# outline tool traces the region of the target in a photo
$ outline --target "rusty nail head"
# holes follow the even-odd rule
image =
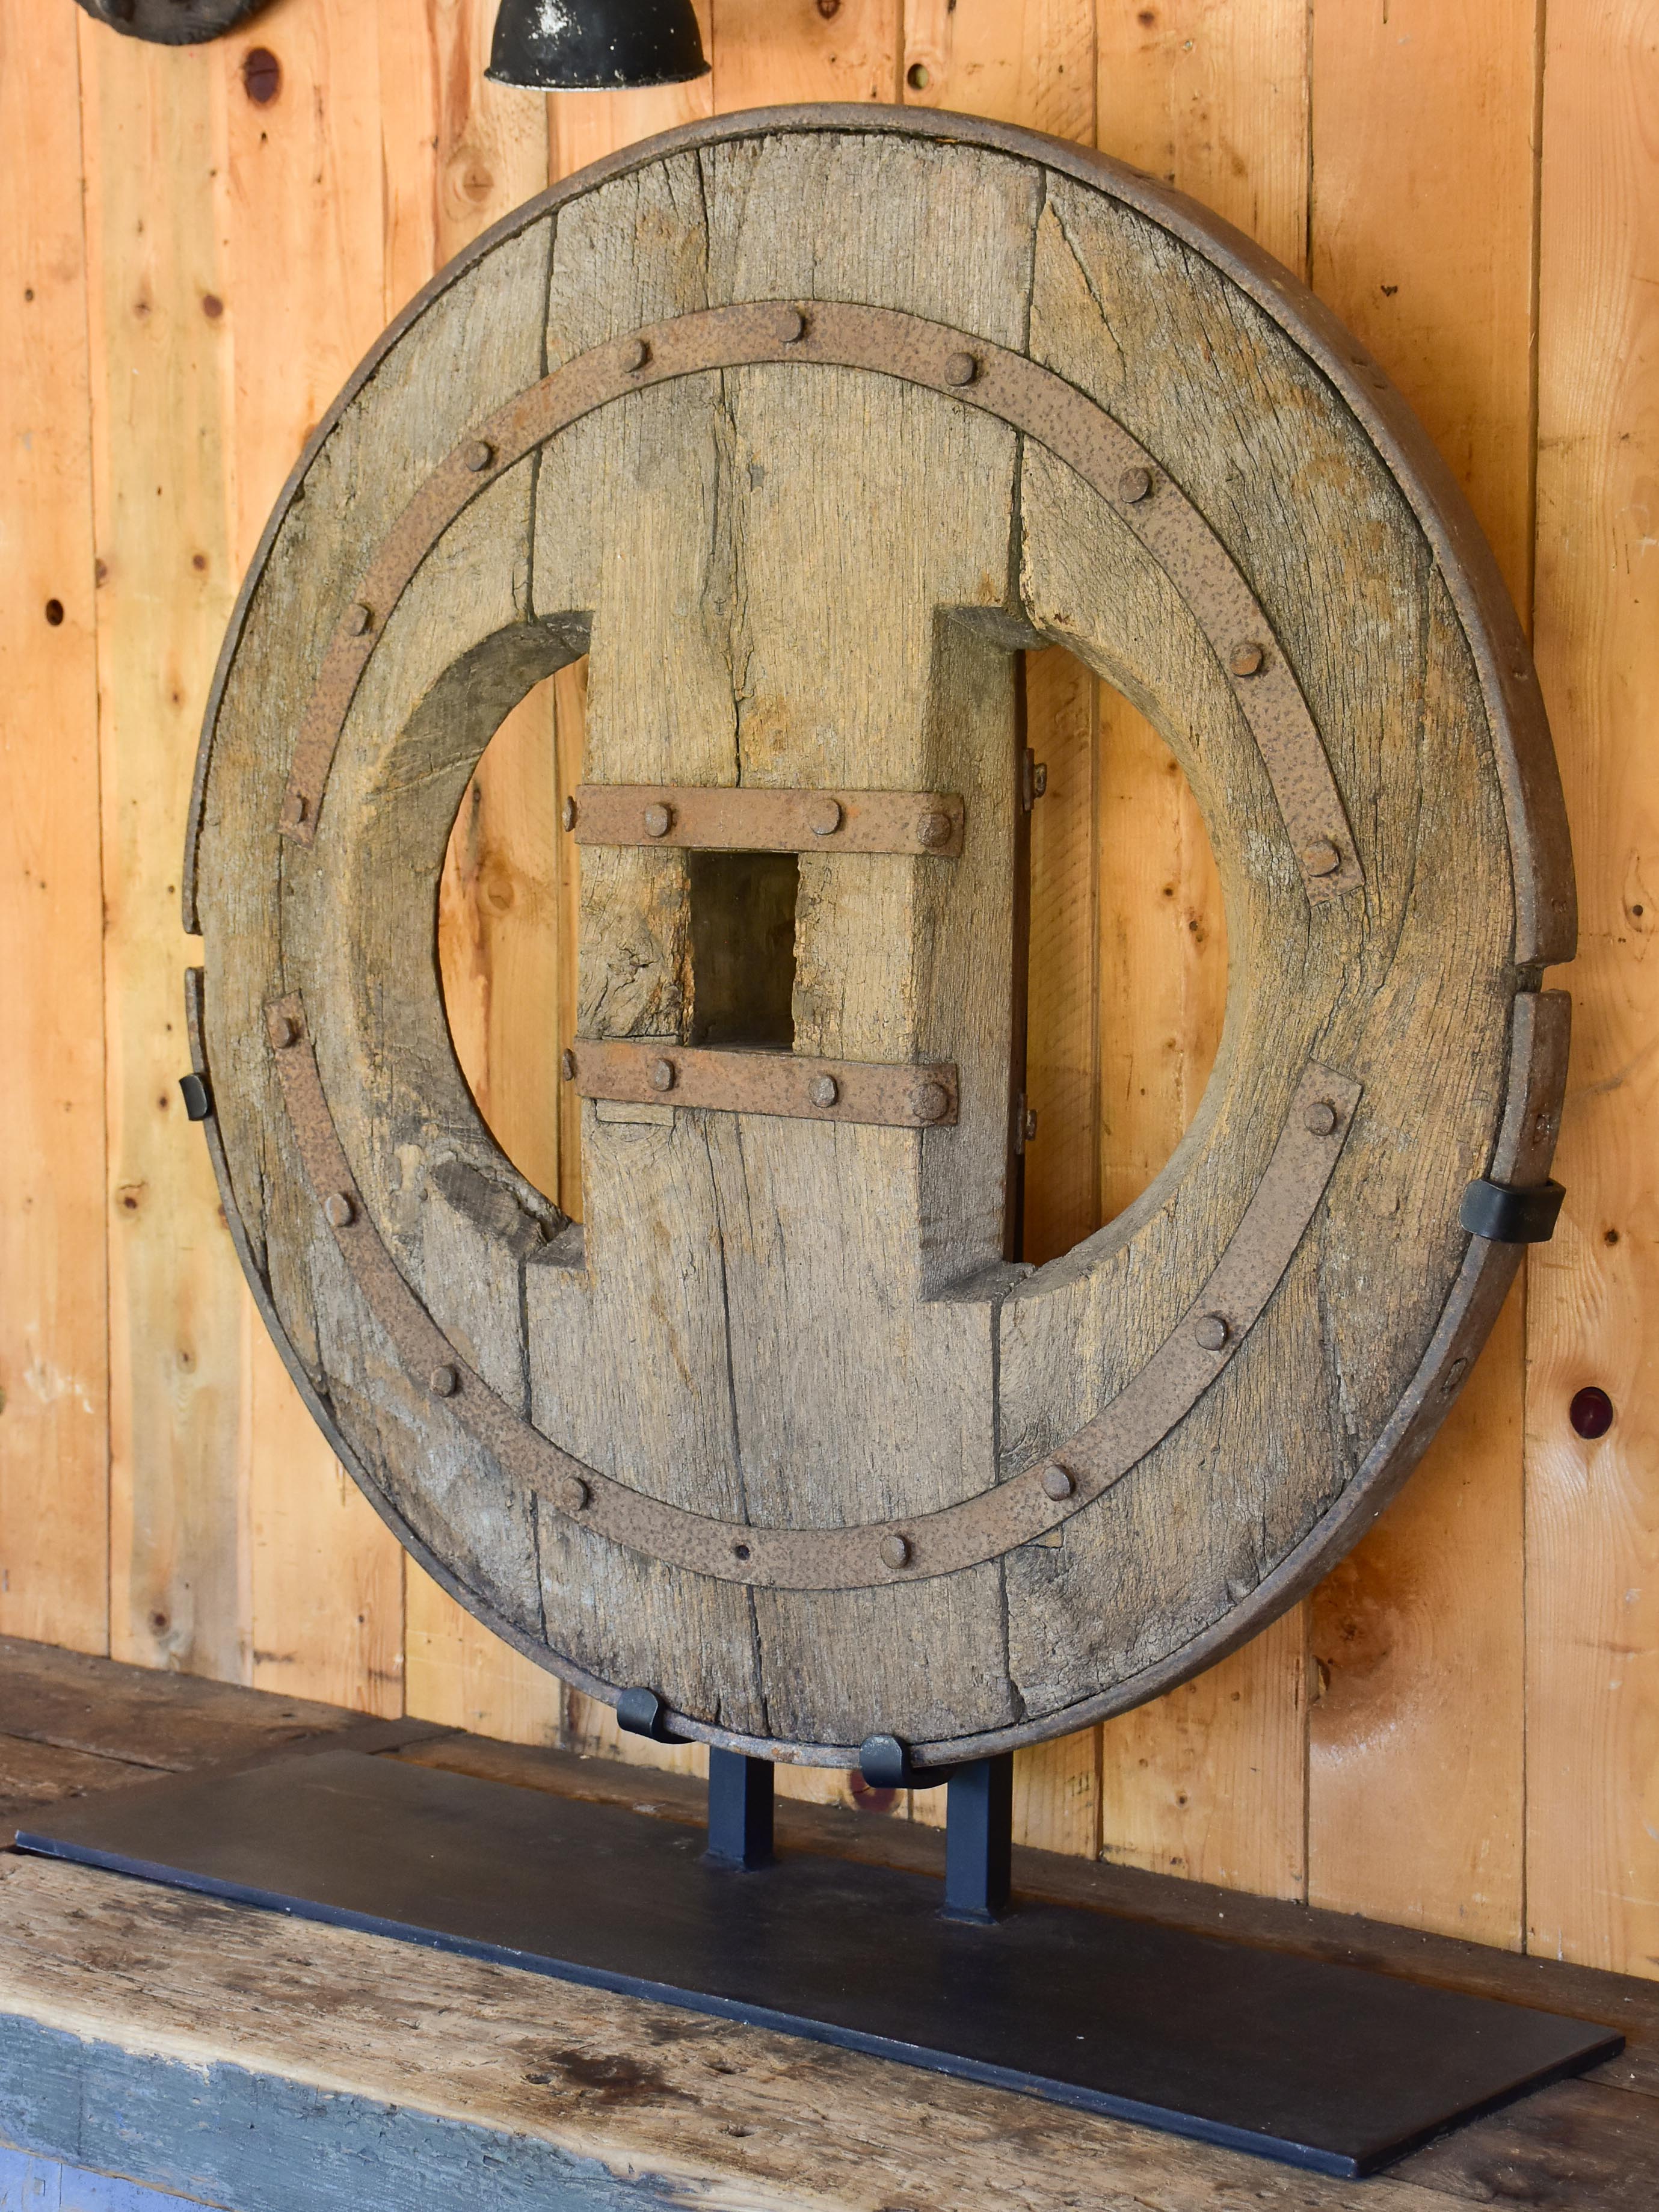
[[[1048,1498],[1058,1503],[1073,1495],[1075,1489],[1074,1479],[1067,1469],[1054,1462],[1044,1468],[1042,1477],[1042,1488]]]
[[[572,1476],[562,1485],[562,1500],[566,1511],[579,1513],[584,1510],[591,1502],[592,1493],[588,1484],[579,1477]]]
[[[561,817],[563,828],[568,831],[574,829],[577,817],[577,805],[574,796],[567,796],[562,805]]]
[[[350,1197],[343,1193],[335,1193],[329,1195],[325,1202],[323,1209],[325,1218],[333,1228],[342,1229],[350,1224],[356,1218],[356,1209]]]
[[[906,1537],[893,1532],[882,1539],[879,1548],[879,1555],[884,1565],[891,1569],[900,1569],[909,1564],[911,1558],[911,1547]]]
[[[1231,672],[1237,678],[1247,678],[1258,675],[1264,666],[1266,656],[1262,647],[1255,641],[1248,641],[1237,647],[1232,653],[1230,662]]]
[[[973,383],[980,374],[981,363],[973,354],[964,351],[958,351],[948,356],[944,367],[944,380],[949,386],[965,386]]]
[[[1152,477],[1146,467],[1136,466],[1125,470],[1121,475],[1118,486],[1119,496],[1126,503],[1139,503],[1149,496],[1152,489]]]
[[[479,473],[488,469],[495,457],[494,449],[487,441],[480,440],[471,443],[465,449],[463,457],[465,467],[470,472]]]
[[[445,1364],[435,1366],[430,1372],[428,1380],[429,1393],[435,1397],[447,1398],[454,1395],[459,1388],[459,1374],[453,1365]]]
[[[780,334],[783,343],[791,344],[799,342],[805,336],[807,326],[805,315],[799,307],[790,307],[784,309],[780,319]]]
[[[299,1035],[298,1025],[289,1015],[281,1012],[274,1012],[269,1018],[269,1032],[273,1046],[279,1050],[289,1048],[297,1042]]]
[[[834,834],[841,828],[843,817],[843,810],[839,801],[832,797],[826,796],[811,799],[807,805],[805,818],[811,834],[817,837],[824,837]]]
[[[810,1087],[810,1097],[812,1103],[817,1107],[827,1109],[835,1105],[839,1098],[839,1086],[836,1078],[824,1073],[814,1079]]]
[[[374,619],[372,611],[366,604],[359,602],[353,605],[346,617],[345,627],[350,635],[361,637],[369,630]]]
[[[674,1086],[677,1079],[677,1069],[672,1061],[665,1058],[658,1060],[653,1065],[651,1073],[651,1080],[653,1087],[659,1091],[667,1091]]]
[[[923,1083],[913,1088],[908,1096],[908,1105],[917,1121],[924,1123],[936,1122],[944,1115],[949,1106],[949,1096],[943,1086],[936,1083]]]
[[[561,1066],[562,1077],[567,1081],[574,1079],[577,1071],[576,1057],[573,1050],[567,1048],[562,1053]]]
[[[636,374],[644,368],[651,359],[651,349],[647,342],[642,338],[636,337],[629,342],[624,349],[623,359],[625,368],[630,373]]]
[[[751,1556],[751,1548],[747,1543],[737,1542],[732,1546],[732,1555],[739,1563],[747,1563]]]
[[[1231,1332],[1226,1320],[1219,1315],[1209,1314],[1200,1318],[1194,1327],[1194,1336],[1200,1347],[1209,1352],[1218,1352],[1227,1345]]]
[[[643,823],[647,835],[653,838],[659,838],[667,835],[673,823],[673,812],[670,807],[661,803],[653,803],[644,809]]]
[[[1309,1105],[1304,1116],[1305,1127],[1310,1133],[1317,1136],[1329,1136],[1336,1129],[1338,1117],[1334,1107],[1328,1101],[1317,1101]]]
[[[1336,873],[1341,866],[1341,857],[1335,846],[1328,841],[1319,840],[1304,848],[1299,856],[1301,863],[1306,873],[1316,878],[1322,878]]]
[[[307,811],[307,804],[304,794],[293,791],[285,797],[280,817],[284,825],[296,828],[304,824]]]
[[[941,811],[929,811],[921,816],[917,825],[917,839],[923,847],[932,849],[941,848],[949,842],[952,833],[952,826],[949,815]]]

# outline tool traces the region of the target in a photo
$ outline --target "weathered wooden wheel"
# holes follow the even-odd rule
[[[1145,1699],[1212,1661],[1285,1607],[1381,1510],[1441,1419],[1498,1310],[1523,1237],[1546,1231],[1568,1008],[1538,977],[1573,946],[1571,874],[1553,758],[1521,634],[1463,503],[1376,366],[1291,277],[1218,222],[1139,175],[1029,135],[953,118],[852,108],[737,117],[636,147],[522,210],[453,265],[385,337],[314,439],[274,515],[232,625],[206,725],[190,845],[186,920],[206,940],[191,1018],[228,1215],[266,1320],[335,1448],[403,1540],[483,1620],[587,1691],[655,1690],[676,1735],[843,1765],[878,1729],[937,1764],[1052,1735]],[[1224,1042],[1198,1119],[1129,1212],[1036,1273],[1004,1260],[1012,1100],[1018,1091],[1016,648],[1057,639],[1148,710],[1176,750],[1206,817],[1226,896],[1231,968]],[[507,1162],[475,1109],[447,1035],[434,950],[436,885],[456,807],[488,738],[531,684],[590,651],[578,1042],[565,1071],[583,1094],[584,1227],[570,1224]]]

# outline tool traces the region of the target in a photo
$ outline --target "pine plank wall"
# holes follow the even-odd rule
[[[975,111],[1087,142],[1176,181],[1306,274],[1404,387],[1468,490],[1534,638],[1576,832],[1583,922],[1575,1058],[1559,1165],[1570,1197],[1556,1242],[1536,1255],[1451,1423],[1394,1511],[1311,1601],[1217,1670],[1126,1719],[1021,1757],[1018,1817],[1029,1840],[1644,1974],[1659,1974],[1659,1272],[1653,1158],[1659,1030],[1659,9],[1650,0],[713,0],[711,81],[649,94],[538,97],[482,82],[493,0],[283,0],[216,45],[164,51],[112,35],[65,0],[0,0],[0,1631],[369,1709],[616,1752],[610,1717],[495,1644],[404,1559],[312,1431],[243,1292],[199,1136],[183,1123],[179,854],[198,721],[234,591],[301,441],[385,322],[447,258],[514,204],[609,149],[694,115],[799,100],[904,101]],[[1053,653],[1028,668],[1031,733],[1051,780],[1035,820],[1030,1256],[1061,1250],[1142,1188],[1193,1112],[1216,1043],[1226,954],[1206,840],[1172,761],[1127,707]],[[574,1134],[551,1102],[571,942],[556,809],[580,757],[580,673],[528,700],[497,738],[458,823],[444,893],[445,976],[462,1055],[497,1133],[544,1188],[574,1193]],[[1605,1440],[1580,1442],[1567,1403],[1595,1382],[1618,1409]],[[847,1778],[798,1773],[793,1787],[840,1793]],[[884,1816],[938,1817],[923,1796]]]

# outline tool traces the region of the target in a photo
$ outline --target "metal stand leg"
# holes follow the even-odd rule
[[[771,1762],[720,1749],[710,1748],[708,1793],[708,1844],[705,1863],[738,1870],[752,1871],[771,1864],[774,1856],[774,1779]]]
[[[947,1790],[945,1899],[941,1916],[950,1919],[988,1924],[999,1919],[1008,1909],[1011,1888],[1012,1753],[1006,1753],[959,1766],[951,1773]]]

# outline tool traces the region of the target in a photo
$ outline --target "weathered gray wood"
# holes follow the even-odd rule
[[[1356,1075],[1366,1089],[1317,1239],[1311,1238],[1237,1363],[1184,1424],[1050,1553],[1027,1552],[1012,1564],[1011,1650],[1030,1710],[1070,1705],[1076,1722],[1139,1699],[1284,1599],[1253,1593],[1336,1502],[1364,1514],[1363,1486],[1347,1486],[1419,1361],[1462,1256],[1457,1196],[1487,1160],[1508,1069],[1513,916],[1504,823],[1474,671],[1406,502],[1357,428],[1319,404],[1316,373],[1276,331],[1155,227],[1094,195],[1056,184],[1041,227],[1032,347],[1108,405],[1198,501],[1241,563],[1294,666],[1330,750],[1368,876],[1365,897],[1311,911],[1273,852],[1273,803],[1253,749],[1239,744],[1230,686],[1168,595],[1132,573],[1145,561],[1103,503],[1051,461],[1029,457],[1024,487],[1030,614],[1147,708],[1176,748],[1206,815],[1229,909],[1229,1023],[1211,1092],[1185,1145],[1136,1206],[1091,1243],[1110,1263],[1082,1273],[1087,1247],[1031,1279],[1005,1310],[1001,1376],[1011,1466],[1056,1445],[1115,1389],[1188,1304],[1235,1220],[1285,1110],[1285,1087],[1309,1055]],[[1076,1689],[1105,1676],[1116,1686],[1074,1699]]]
[[[1389,2177],[1352,2185],[1264,2166],[1260,2160],[754,2030],[359,1935],[46,1863],[0,1860],[0,2111],[14,2141],[246,2212],[471,2211],[479,2203],[583,2212],[688,2203],[780,2212],[988,2212],[1012,2203],[1037,2212],[1085,2203],[1109,2212],[1211,2212],[1270,2187],[1280,2212],[1446,2212],[1447,2197]]]
[[[313,1701],[275,1696],[233,1685],[136,1667],[17,1638],[0,1638],[0,1721],[6,1735],[154,1770],[176,1771],[235,1755],[268,1750],[354,1726],[362,1717],[341,1708]]]
[[[1511,1258],[1473,1256],[1455,1212],[1526,1073],[1511,1052],[1511,1006],[1565,909],[1550,823],[1522,853],[1542,771],[1504,718],[1514,639],[1458,556],[1443,495],[1337,397],[1329,331],[1241,252],[1145,189],[989,131],[948,138],[847,115],[705,131],[554,199],[434,295],[329,429],[249,599],[207,757],[198,904],[208,927],[207,1048],[236,1209],[295,1352],[392,1522],[457,1576],[469,1603],[585,1687],[650,1683],[691,1729],[832,1762],[879,1726],[938,1756],[1052,1734],[1177,1680],[1258,1626],[1381,1507],[1464,1371]],[[479,750],[524,688],[588,646],[590,781],[962,790],[969,830],[962,856],[803,854],[796,913],[795,1042],[805,1053],[957,1064],[959,1124],[922,1133],[652,1108],[584,1111],[585,1228],[578,1237],[493,1146],[453,1062],[428,940],[446,832]],[[1228,1030],[1209,1099],[1162,1178],[1119,1223],[1022,1285],[1001,1261],[1012,1030],[1013,647],[1058,637],[1144,704],[1170,736],[1210,822],[1226,893],[1233,968]],[[1310,1057],[1364,1085],[1328,1199],[1267,1309],[1218,1381],[1127,1478],[1046,1542],[935,1580],[788,1595],[708,1580],[605,1540],[505,1471],[395,1354],[318,1213],[274,1097],[259,1007],[280,988],[300,992],[361,1202],[468,1368],[590,1468],[732,1526],[857,1527],[968,1499],[1055,1449],[1131,1378],[1185,1312],[1240,1223]],[[1103,404],[1203,516],[1257,601],[1266,649],[1289,663],[1322,735],[1366,877],[1364,891],[1313,906],[1225,657],[1111,500],[1009,424],[896,374],[777,361],[623,391],[507,471],[446,532],[389,616],[343,730],[315,845],[283,854],[273,829],[289,745],[330,627],[419,475],[502,399],[590,349],[711,303],[819,298],[896,309],[1030,355]],[[678,851],[587,848],[583,860],[579,1022],[591,1036],[684,1038],[695,1018],[687,863]]]
[[[18,1826],[27,1824],[37,1808],[109,1789],[155,1779],[154,1769],[8,1735],[0,1735],[0,1850],[9,1849]]]

